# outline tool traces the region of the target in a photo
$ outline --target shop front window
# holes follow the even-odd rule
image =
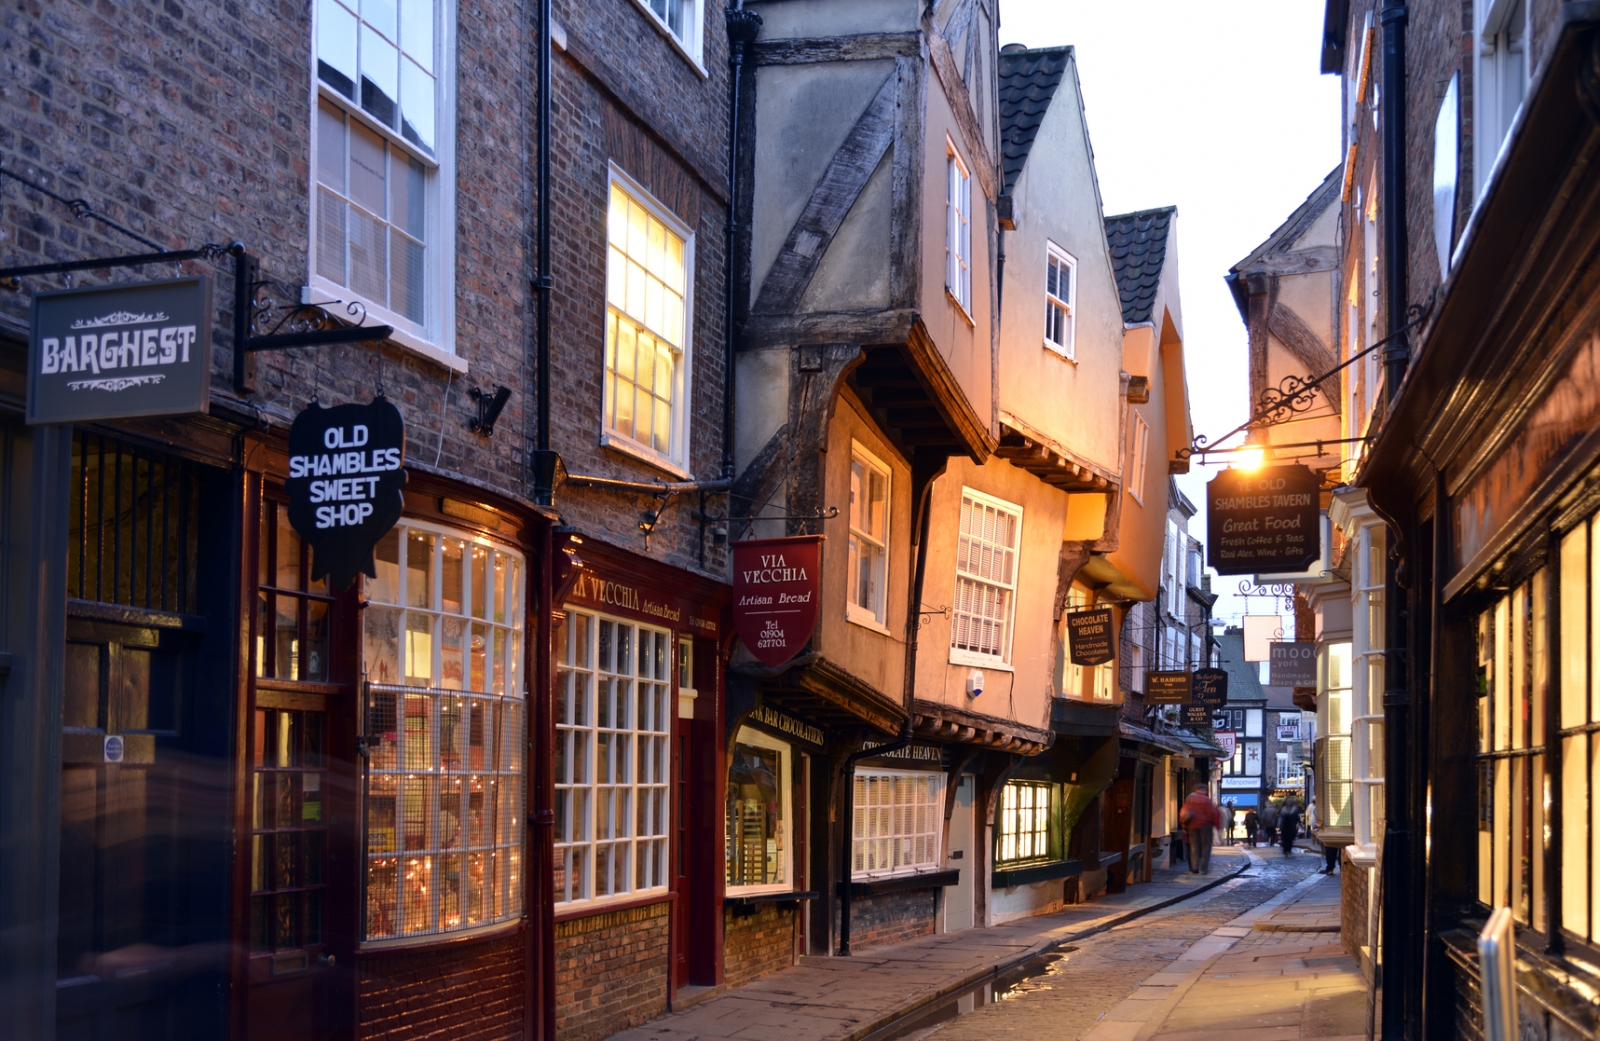
[[[1352,823],[1352,794],[1353,782],[1351,736],[1352,678],[1352,645],[1347,641],[1324,645],[1320,653],[1321,687],[1318,700],[1318,763],[1321,768],[1317,773],[1319,788],[1318,799],[1327,827],[1350,827]]]
[[[854,780],[853,813],[852,873],[856,877],[883,877],[938,869],[940,862],[940,840],[943,828],[943,773],[857,769]]]
[[[787,888],[791,885],[789,832],[790,826],[790,776],[792,753],[787,745],[748,728],[741,728],[730,761],[726,800],[726,861],[725,882],[730,890],[756,890],[764,887]]]
[[[367,580],[362,622],[367,714],[365,733],[366,872],[364,940],[401,939],[485,926],[522,915],[525,694],[522,675],[523,559],[518,553],[459,532],[407,520],[392,530],[376,546],[377,578]]]
[[[575,903],[666,889],[668,864],[670,758],[668,746],[673,712],[670,696],[676,649],[670,632],[570,608],[554,634],[558,660],[555,700],[556,726],[555,891],[557,903]]]
[[[1562,790],[1560,814],[1547,824],[1560,829],[1562,854],[1559,868],[1560,925],[1567,934],[1592,944],[1600,941],[1600,517],[1580,524],[1562,538],[1560,549],[1560,631],[1562,669],[1557,723]],[[1543,680],[1542,655],[1534,663]]]
[[[997,864],[1008,865],[1053,859],[1058,845],[1055,841],[1053,804],[1054,786],[1046,783],[1012,781],[1006,784],[1002,790],[998,816],[998,847],[996,858]]]

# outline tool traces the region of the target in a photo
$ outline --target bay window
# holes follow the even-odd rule
[[[1347,640],[1324,645],[1319,651],[1318,734],[1317,772],[1318,799],[1324,825],[1330,827],[1350,827],[1352,823],[1352,791],[1353,787],[1351,718],[1352,714],[1352,644]]]
[[[854,781],[853,802],[852,877],[882,877],[937,870],[941,865],[940,849],[943,826],[943,774],[928,771],[856,770]]]
[[[730,760],[726,797],[726,827],[725,882],[730,892],[751,892],[788,889],[792,886],[792,847],[789,836],[792,825],[791,794],[792,751],[789,745],[749,728],[740,728]]]

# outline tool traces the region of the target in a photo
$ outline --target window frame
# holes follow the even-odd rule
[[[891,467],[858,441],[852,439],[850,460],[852,469],[858,458],[870,468],[877,471],[884,478],[884,536],[881,542],[870,535],[857,529],[847,513],[847,550],[858,536],[878,546],[882,552],[882,573],[879,584],[881,605],[876,612],[855,602],[855,574],[847,574],[846,603],[846,619],[850,622],[888,635],[887,618],[890,556],[893,533],[893,472]]]
[[[877,880],[917,875],[941,870],[943,863],[943,804],[945,775],[938,771],[856,767],[852,795],[851,880]],[[927,804],[890,802],[886,807],[891,829],[889,835],[863,835],[861,831],[875,808],[862,802],[856,786],[874,779],[904,778],[911,781],[924,780],[933,788]],[[891,846],[906,842],[915,843],[922,838],[930,841],[932,853],[928,859],[900,867],[867,869],[858,867],[866,844],[881,841]],[[895,830],[892,823],[895,818],[914,819],[917,808],[927,808],[929,816],[929,830]]]
[[[1008,594],[1003,651],[996,656],[955,646],[959,611],[952,605],[949,656],[949,664],[1013,671],[1011,660],[1014,642],[1017,600],[1024,536],[1024,507],[966,486],[961,486],[961,499],[971,499],[975,505],[985,505],[1013,515],[1015,520],[1015,544],[1013,548],[1012,581],[1007,585],[964,572],[961,567],[959,545],[962,536],[959,529],[959,511],[956,528],[956,552],[953,567],[952,600],[959,601],[959,589],[963,579],[1005,590]]]
[[[335,0],[313,0],[310,41],[308,161],[308,213],[305,291],[320,302],[325,312],[336,319],[349,320],[351,303],[359,303],[373,322],[393,327],[389,340],[452,371],[466,373],[469,363],[456,353],[456,150],[457,0],[437,0],[438,21],[435,26],[436,140],[432,157],[417,148],[392,129],[382,125],[352,101],[321,81],[317,69],[317,39],[324,4]],[[426,276],[433,288],[426,296],[431,320],[420,325],[386,307],[362,300],[352,288],[335,282],[317,273],[319,106],[324,99],[395,147],[421,162],[429,171],[425,190],[428,206],[424,239]]]
[[[691,66],[703,80],[709,77],[703,63],[704,41],[704,16],[705,4],[700,0],[685,0],[693,9],[692,15],[685,19],[686,27],[685,37],[681,37],[674,33],[663,17],[656,12],[646,0],[632,0],[645,16],[647,20]],[[694,23],[692,31],[687,28],[690,22]]]
[[[1046,302],[1048,311],[1060,308],[1065,314],[1066,343],[1059,343],[1050,336],[1051,325],[1047,316],[1043,343],[1045,348],[1070,361],[1076,361],[1075,351],[1076,297],[1078,285],[1077,259],[1052,241],[1047,240]],[[1049,291],[1049,266],[1053,260],[1069,270],[1068,298],[1064,299]]]
[[[630,175],[613,163],[609,163],[606,190],[605,220],[609,221],[611,192],[618,187],[634,202],[641,205],[684,243],[684,342],[678,346],[679,362],[673,378],[674,399],[670,435],[675,451],[664,454],[630,436],[614,430],[608,424],[611,378],[606,369],[605,326],[612,305],[602,289],[601,358],[598,444],[634,458],[678,477],[690,477],[693,373],[695,330],[696,236],[692,229]],[[611,251],[608,239],[606,246],[605,286],[609,287]],[[644,319],[629,315],[630,319],[644,326]]]
[[[793,802],[793,779],[795,775],[797,750],[793,744],[748,726],[741,725],[735,733],[734,745],[744,744],[776,752],[780,755],[780,776],[778,780],[782,801],[782,810],[780,834],[783,840],[784,858],[784,880],[776,883],[752,884],[735,884],[726,881],[726,865],[724,873],[725,893],[730,896],[753,895],[794,891],[796,886]],[[724,832],[726,841],[728,823],[724,807]],[[729,769],[733,757],[729,755]]]
[[[1002,786],[998,800],[994,830],[994,867],[1000,870],[1063,861],[1062,834],[1060,815],[1060,786],[1054,783],[1028,780],[1009,780]],[[1005,857],[1003,853],[1008,836],[1007,827],[1014,817],[1006,805],[1006,792],[1025,788],[1044,794],[1045,802],[1042,842],[1045,852],[1024,856]],[[1036,829],[1032,833],[1037,836],[1042,833]]]
[[[1128,492],[1142,507],[1144,503],[1144,486],[1148,471],[1148,450],[1150,426],[1138,409],[1133,409],[1134,424],[1132,435],[1132,456],[1128,484]]]
[[[945,280],[946,293],[970,324],[972,321],[971,238],[971,169],[961,156],[952,139],[947,136]]]

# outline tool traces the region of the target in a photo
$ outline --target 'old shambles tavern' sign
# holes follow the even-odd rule
[[[793,658],[810,638],[817,619],[820,597],[820,554],[823,535],[814,535],[772,539],[747,540],[733,544],[733,620],[741,641],[758,660],[773,668]]]
[[[313,548],[312,579],[327,575],[332,589],[344,590],[359,572],[376,577],[373,547],[398,521],[403,507],[404,468],[404,422],[397,408],[381,396],[368,405],[348,404],[325,409],[314,402],[295,418],[289,434],[289,476],[284,486],[290,498],[288,512],[291,525]]]
[[[1208,564],[1221,575],[1297,572],[1305,569],[1320,556],[1320,479],[1306,466],[1297,464],[1262,468],[1254,471],[1228,470],[1218,474],[1208,485],[1207,522]]]

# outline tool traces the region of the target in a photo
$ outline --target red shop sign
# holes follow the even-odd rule
[[[810,638],[818,616],[821,572],[820,561],[822,534],[781,538],[750,540],[733,543],[732,607],[735,630],[744,644],[759,661],[773,668],[792,659]]]

